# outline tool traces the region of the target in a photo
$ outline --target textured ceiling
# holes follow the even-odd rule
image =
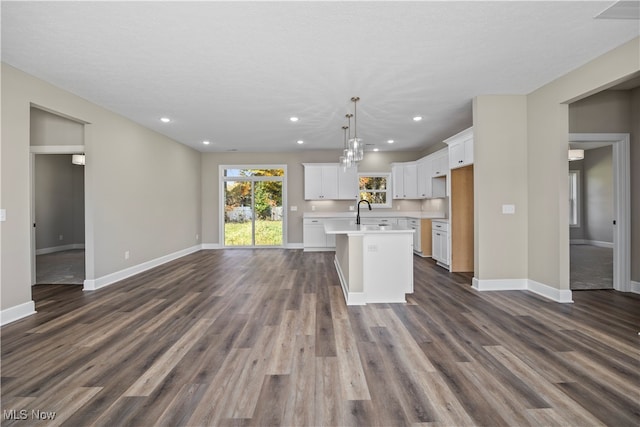
[[[471,99],[481,94],[526,94],[640,34],[638,20],[592,19],[613,3],[609,1],[459,2],[2,2],[2,61],[202,151],[286,151],[341,148],[344,116],[351,108],[350,98],[358,95],[358,135],[383,150],[421,150],[471,125]],[[158,119],[168,115],[173,121],[165,125]],[[420,123],[411,120],[416,114],[425,117]],[[289,121],[291,115],[301,118],[296,124]],[[208,147],[201,144],[204,139],[212,141]]]

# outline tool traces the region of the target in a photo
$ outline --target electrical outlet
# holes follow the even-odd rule
[[[315,211],[316,209],[315,205],[312,205],[311,208],[312,211]]]
[[[298,207],[297,209],[297,206],[291,206],[290,209],[292,212],[295,211],[297,211]]]
[[[356,210],[355,209],[354,206],[349,206],[349,210],[352,211]]]
[[[59,236],[59,240],[61,241],[65,238],[64,237],[61,233]]]
[[[199,234],[196,234],[195,236],[195,240],[198,241],[199,239]]]
[[[6,209],[0,209],[0,221],[6,221]]]
[[[130,256],[130,252],[129,251],[125,251],[124,254],[124,259],[127,260],[128,260]]]

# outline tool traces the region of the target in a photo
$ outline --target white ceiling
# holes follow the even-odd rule
[[[639,35],[638,20],[592,18],[614,3],[610,1],[457,2],[97,2],[2,2],[2,61],[202,151],[290,151],[310,149],[338,149],[342,146],[344,115],[352,108],[350,97],[358,95],[358,135],[383,150],[421,150],[471,125],[471,99],[480,94],[526,94]],[[173,121],[165,125],[158,119],[168,115]],[[416,114],[425,117],[420,123],[411,120]],[[289,121],[291,115],[301,118],[296,124]],[[204,139],[212,141],[210,146],[201,145]]]

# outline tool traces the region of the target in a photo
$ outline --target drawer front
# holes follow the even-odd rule
[[[413,226],[418,227],[421,225],[421,221],[418,219],[409,218],[408,221],[409,225]]]
[[[307,219],[303,219],[303,225],[324,225],[324,221],[323,219],[311,218],[305,218]]]
[[[445,232],[449,231],[448,230],[448,223],[444,222],[432,221],[432,230],[437,230]]]

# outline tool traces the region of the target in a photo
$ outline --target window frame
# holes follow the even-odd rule
[[[385,197],[386,203],[371,203],[371,208],[392,208],[392,183],[391,179],[392,174],[389,172],[362,172],[357,174],[358,178],[358,190],[359,200],[362,200],[362,193],[385,193]],[[382,178],[386,178],[386,188],[383,190],[376,190],[372,191],[364,189],[360,187],[360,177]]]
[[[572,228],[581,228],[581,170],[569,170],[569,183],[568,181],[569,189],[569,226]],[[574,180],[575,186],[571,183],[572,176],[575,176]],[[575,217],[575,224],[571,219]]]

